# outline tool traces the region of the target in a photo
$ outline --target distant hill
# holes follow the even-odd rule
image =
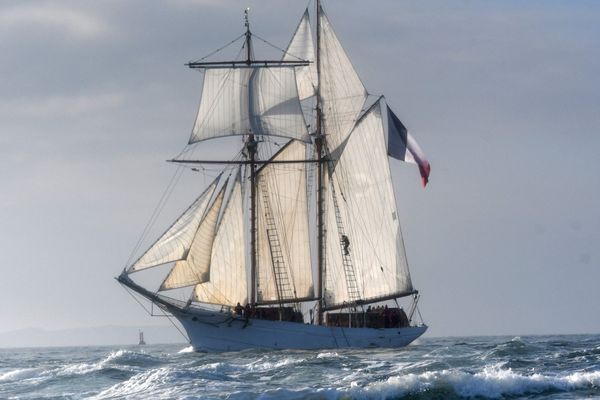
[[[141,328],[144,333],[144,337],[147,344],[178,343],[185,343],[186,339],[172,326],[100,326],[98,327],[80,328],[57,330],[48,330],[40,328],[28,328],[4,332],[0,332],[0,348],[15,347],[41,347],[52,346],[125,345],[138,343],[138,332]]]

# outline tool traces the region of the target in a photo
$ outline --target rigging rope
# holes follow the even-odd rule
[[[205,56],[193,62],[200,62],[214,55],[223,50],[237,41],[242,38],[245,37],[245,33],[242,34],[225,45],[217,49]]]
[[[284,55],[286,54],[291,56],[299,60],[300,61],[304,61],[303,59],[295,55],[290,53],[283,49],[271,43],[265,39],[262,38],[255,34],[252,36],[260,40],[266,44],[272,47],[277,50],[281,51]]]
[[[164,315],[169,321],[179,332],[190,345],[191,341],[188,336],[183,333],[176,324],[172,321],[170,316],[166,314],[162,308],[158,307]],[[122,285],[130,296],[151,316],[154,316],[154,314],[146,308],[132,292],[129,288],[123,285]],[[152,305],[155,303],[151,303]]]
[[[172,320],[172,318],[168,315],[166,313],[163,309],[159,307],[159,308],[163,314],[169,321],[179,332],[187,341],[190,344],[192,344],[191,339],[185,334],[179,328]]]
[[[177,184],[183,172],[183,168],[178,166],[170,180],[158,203],[144,229],[143,230],[141,235],[133,249],[125,265],[125,269],[130,265],[132,261],[134,256],[137,252],[146,238],[150,230],[156,221],[167,201],[172,193],[174,188]]]

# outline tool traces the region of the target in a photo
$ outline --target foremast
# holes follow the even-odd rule
[[[245,61],[201,62],[191,62],[187,64],[190,68],[205,69],[205,80],[202,100],[190,143],[217,137],[244,134],[244,160],[236,161],[185,160],[170,160],[176,162],[237,164],[245,165],[249,187],[248,208],[248,242],[249,283],[248,304],[278,304],[314,300],[315,296],[304,290],[297,296],[283,296],[279,286],[290,279],[282,279],[282,267],[276,264],[275,255],[280,238],[274,237],[274,227],[267,229],[267,241],[263,232],[259,236],[259,229],[264,229],[264,208],[269,199],[263,194],[259,197],[259,191],[265,178],[259,177],[258,166],[266,170],[261,176],[267,175],[269,165],[286,164],[306,164],[315,161],[297,157],[290,159],[283,154],[281,160],[275,156],[259,160],[259,144],[265,136],[272,135],[310,142],[305,121],[301,113],[295,77],[295,67],[308,65],[309,61],[297,58],[277,60],[255,60],[247,8],[244,14],[245,29],[243,49]],[[272,271],[267,272],[264,257],[267,251],[271,254]],[[240,99],[233,108],[229,104],[227,95]],[[285,272],[293,275],[295,271],[289,260]],[[233,116],[225,123],[217,119],[224,115]],[[266,272],[271,287],[265,288],[264,278]],[[278,253],[278,264],[283,255]],[[277,298],[273,298],[272,293],[277,293]],[[265,252],[265,241],[269,242]],[[274,225],[272,215],[269,221]],[[275,240],[275,246],[270,242]],[[259,222],[259,208],[261,218]]]
[[[250,171],[250,261],[250,286],[249,303],[253,304],[256,303],[256,224],[256,157],[258,148],[258,144],[252,131],[249,131],[245,142],[249,163],[248,167]],[[245,33],[246,63],[249,67],[252,63],[253,54],[252,49],[252,35],[250,29],[249,17],[248,14],[249,10],[247,7],[244,14],[246,31]]]

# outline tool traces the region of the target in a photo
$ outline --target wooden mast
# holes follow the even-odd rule
[[[317,41],[316,50],[317,76],[316,105],[317,118],[316,123],[316,135],[315,142],[318,161],[317,166],[317,191],[316,195],[317,205],[317,272],[318,279],[317,286],[318,310],[318,318],[317,320],[319,325],[323,325],[323,311],[324,307],[323,302],[324,255],[323,236],[323,165],[323,143],[322,122],[320,92],[320,11],[321,7],[320,0],[316,0],[316,37]]]
[[[250,292],[249,303],[254,304],[256,301],[256,163],[257,143],[253,134],[250,130],[247,137],[246,146],[248,153],[250,172],[250,283],[251,287]],[[251,66],[252,62],[251,35],[248,14],[248,7],[245,11],[245,24],[246,30],[245,39],[245,43],[247,51],[246,64]]]

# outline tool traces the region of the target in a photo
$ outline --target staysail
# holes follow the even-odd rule
[[[201,101],[195,124],[189,140],[189,144],[217,137],[248,134],[281,136],[304,141],[310,140],[299,100],[294,67],[277,66],[273,67],[242,66],[234,68],[209,68],[205,70]]]
[[[127,271],[129,273],[136,272],[148,268],[183,259],[187,254],[194,239],[196,232],[212,196],[220,180],[220,174],[206,189],[172,225],[136,262],[131,265]]]
[[[279,163],[283,161],[300,160],[305,157],[305,144],[295,141],[291,141],[271,159],[277,163],[268,164],[259,170],[257,188],[257,250],[258,280],[257,297],[259,302],[273,302],[313,297],[313,290],[308,222],[307,184],[306,177],[306,163]]]
[[[238,173],[232,187],[221,217],[213,244],[210,263],[210,276],[209,281],[196,285],[191,299],[200,302],[235,306],[238,302],[245,304],[248,298],[248,282],[245,264],[245,253],[244,224],[242,204],[241,177],[238,169]]]
[[[216,233],[216,227],[217,221],[227,186],[227,181],[225,181],[219,193],[207,211],[197,230],[189,251],[184,259],[177,261],[161,285],[159,291],[172,289],[194,285],[209,280],[212,248]]]
[[[413,290],[405,254],[389,166],[380,100],[367,111],[351,132],[334,169],[329,167],[326,202],[326,273],[324,298],[326,307],[333,307],[358,300],[383,298],[388,296],[409,294]]]

